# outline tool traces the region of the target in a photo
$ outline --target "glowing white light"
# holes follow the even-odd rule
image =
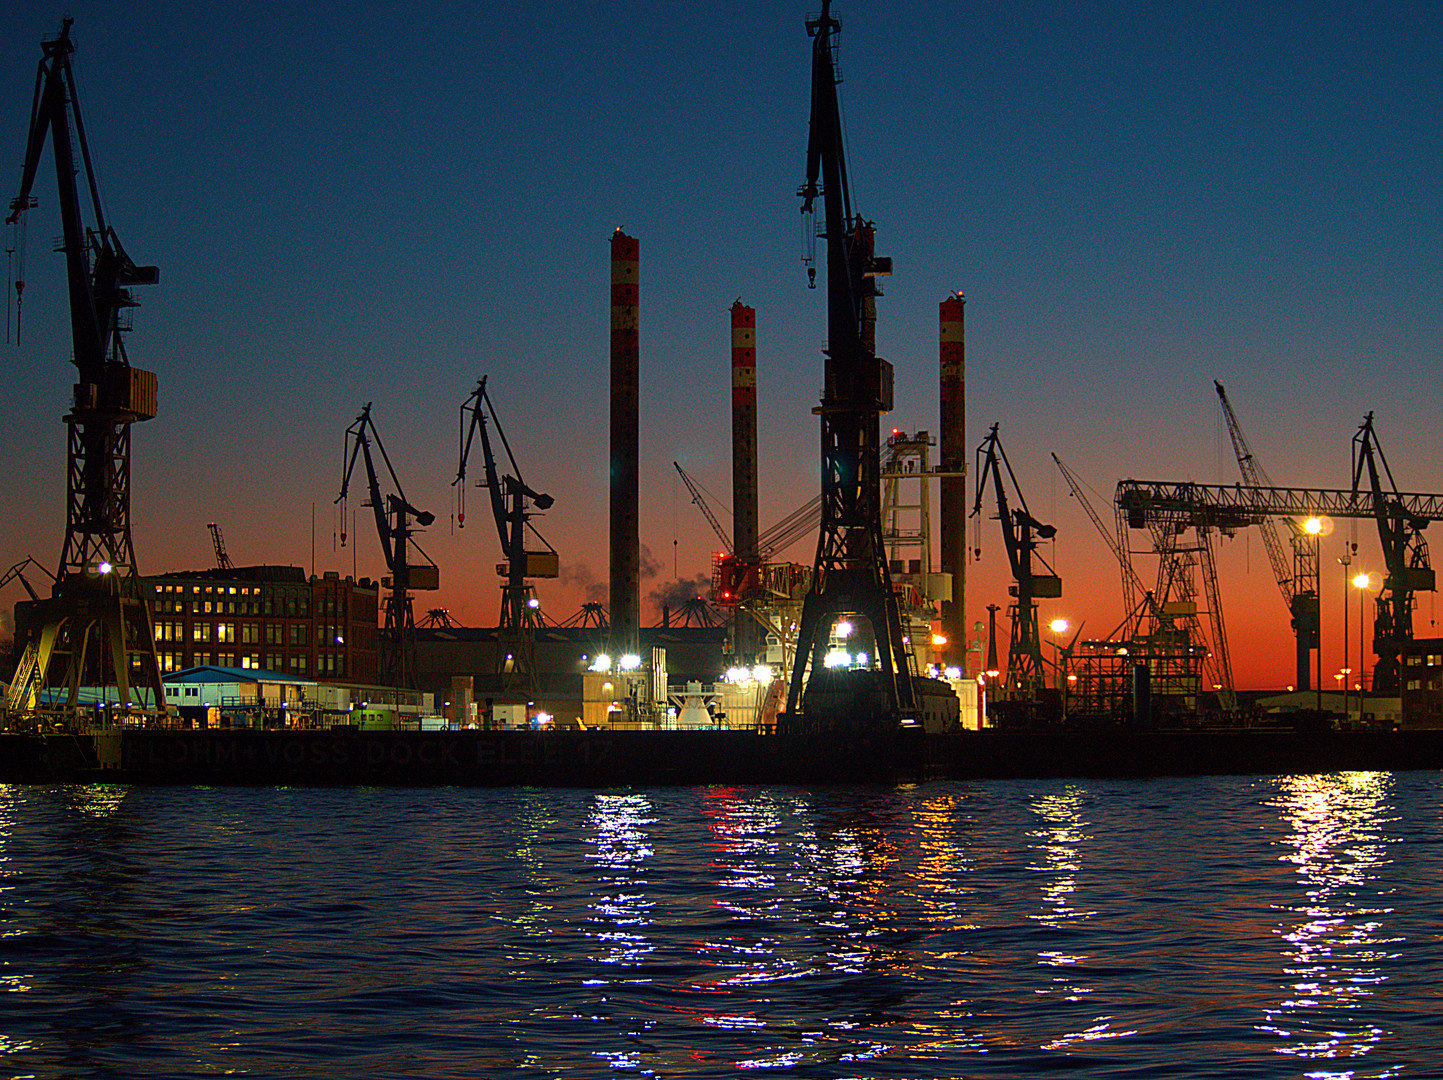
[[[539,599],[533,597],[528,599],[527,604],[528,608],[535,610],[535,609],[539,609]]]
[[[1058,634],[1066,632],[1069,628],[1069,624],[1067,620],[1063,618],[1059,618],[1054,620],[1049,624],[1052,632]]]
[[[869,658],[867,652],[859,652],[856,656],[856,664],[859,666],[867,666],[869,662]]]
[[[769,665],[763,664],[759,664],[754,667],[751,672],[752,677],[755,681],[764,685],[769,684],[773,678],[773,672]]]
[[[947,679],[960,679],[962,674],[960,667],[950,666],[945,669],[945,674]]]
[[[853,631],[853,624],[847,620],[843,620],[836,623],[835,633],[838,638],[845,639],[851,635]]]
[[[847,667],[851,666],[852,658],[849,653],[837,650],[828,653],[824,659],[824,666],[828,668]]]
[[[107,575],[112,571],[113,567],[111,563],[107,561],[102,561],[98,567],[98,572],[102,575]]]
[[[641,659],[639,655],[630,653],[624,655],[620,658],[619,665],[622,671],[632,671],[638,669],[641,665]]]
[[[611,659],[608,654],[602,653],[597,655],[590,669],[595,672],[601,672],[608,671],[611,666]]]

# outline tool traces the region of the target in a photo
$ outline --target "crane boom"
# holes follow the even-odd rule
[[[728,554],[732,552],[732,543],[692,478],[678,463],[674,461],[674,466],[691,496],[692,500],[701,511],[717,536]]]

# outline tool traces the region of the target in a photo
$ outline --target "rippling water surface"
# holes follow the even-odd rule
[[[474,1077],[599,1076],[1014,1077],[1054,1071],[1100,1077],[1418,1077],[1443,1075],[1443,860],[1440,776],[1414,773],[1107,782],[950,783],[894,788],[687,788],[626,791],[0,788],[0,1076]]]

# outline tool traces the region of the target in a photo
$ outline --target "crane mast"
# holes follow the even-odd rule
[[[479,434],[486,478],[477,484],[488,489],[491,508],[505,562],[495,567],[504,580],[498,629],[499,665],[504,685],[519,679],[534,688],[535,678],[535,634],[542,618],[529,577],[558,577],[559,561],[555,551],[530,524],[535,512],[548,510],[555,502],[550,495],[537,492],[525,484],[486,387],[487,379],[483,376],[461,408],[461,422],[465,432],[461,442],[458,470],[453,484],[458,490],[459,519],[464,527],[464,494],[467,462],[474,440]],[[501,475],[488,432],[488,418],[495,428],[512,471]],[[528,532],[544,545],[544,550],[528,550]]]
[[[808,708],[806,699],[854,700],[837,711],[853,722],[884,725],[911,720],[915,705],[910,659],[903,639],[898,602],[892,588],[883,540],[881,510],[880,415],[892,408],[892,367],[874,353],[876,277],[890,273],[890,259],[875,257],[873,223],[852,214],[847,183],[834,53],[840,23],[830,15],[830,0],[824,0],[819,16],[805,25],[812,40],[811,107],[806,181],[799,191],[804,215],[814,212],[816,199],[822,199],[827,259],[828,337],[823,395],[819,409],[821,429],[822,517],[812,583],[804,600],[788,694],[786,726],[793,731],[827,724],[820,707]],[[872,639],[875,662],[864,671],[842,672],[824,667],[832,632],[855,617],[860,640]]]
[[[78,373],[68,414],[66,535],[51,597],[35,606],[34,631],[25,645],[6,705],[14,712],[50,711],[59,716],[72,712],[81,684],[115,688],[121,706],[163,712],[164,700],[150,611],[143,595],[132,542],[130,500],[130,425],[156,416],[155,374],[130,366],[123,342],[124,312],[136,306],[130,287],[158,282],[158,269],[135,265],[106,221],[80,113],[71,63],[70,19],[65,20],[58,38],[42,43],[20,189],[11,203],[7,223],[19,223],[36,204],[31,193],[48,140],[56,170],[75,365]],[[86,227],[76,179],[83,167],[94,226]],[[54,690],[42,707],[42,690]]]
[[[439,586],[439,570],[432,561],[411,566],[409,554],[415,524],[424,527],[434,522],[434,514],[417,509],[407,500],[369,413],[373,403],[367,403],[354,422],[346,429],[343,476],[336,503],[345,505],[354,468],[358,459],[365,464],[367,497],[364,505],[371,507],[385,563],[391,574],[382,584],[390,586],[382,635],[381,683],[406,688],[415,687],[415,626],[411,590],[436,590]],[[372,454],[372,441],[381,457],[396,493],[383,496]]]
[[[1320,634],[1319,580],[1319,538],[1306,532],[1296,519],[1288,519],[1293,556],[1291,567],[1283,550],[1275,518],[1261,517],[1256,521],[1277,583],[1289,610],[1296,643],[1296,685],[1300,691],[1311,688],[1310,653],[1319,646]],[[1257,460],[1245,437],[1221,381],[1214,382],[1244,484],[1250,487],[1271,489],[1274,485]]]

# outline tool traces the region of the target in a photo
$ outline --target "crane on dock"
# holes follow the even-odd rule
[[[1005,678],[1002,686],[1008,695],[1025,700],[1033,699],[1045,685],[1045,672],[1037,613],[1036,599],[1061,598],[1062,580],[1036,551],[1038,540],[1049,540],[1057,533],[1054,526],[1040,522],[1031,514],[1001,442],[998,423],[994,423],[988,436],[978,448],[976,495],[971,517],[981,512],[990,477],[993,483],[995,503],[1014,582],[1009,591],[1016,599],[1009,606],[1011,633]],[[1004,469],[1020,507],[1014,509],[1010,506],[1004,476]],[[1047,572],[1039,573],[1034,568],[1034,559]]]
[[[1311,688],[1310,653],[1320,645],[1319,576],[1319,536],[1308,532],[1300,519],[1283,519],[1288,523],[1293,556],[1290,564],[1282,545],[1277,520],[1271,517],[1260,517],[1256,523],[1262,538],[1273,573],[1290,614],[1296,642],[1296,685],[1300,691]],[[1274,484],[1257,459],[1246,439],[1222,384],[1215,379],[1215,386],[1244,485],[1252,487],[1273,488]]]
[[[439,588],[439,569],[413,540],[414,524],[425,528],[434,522],[434,514],[416,509],[407,499],[371,417],[372,403],[367,403],[345,433],[343,478],[336,503],[343,505],[342,521],[353,471],[358,458],[365,464],[367,496],[363,504],[372,509],[385,564],[391,573],[381,583],[391,589],[386,602],[380,661],[381,683],[404,688],[415,688],[415,623],[411,590],[435,590]],[[372,454],[373,441],[389,475],[395,493],[382,494]],[[414,546],[427,561],[423,564],[410,564],[409,548]],[[342,545],[346,538],[342,531]]]
[[[492,512],[505,561],[495,567],[504,580],[498,628],[499,664],[504,686],[519,680],[532,689],[535,684],[535,635],[542,617],[531,579],[559,577],[559,556],[530,522],[537,513],[550,509],[555,500],[548,494],[537,492],[525,483],[487,390],[487,378],[483,376],[461,407],[462,438],[457,476],[452,482],[458,491],[458,520],[464,526],[464,494],[467,462],[475,437],[479,434],[486,477],[477,484],[488,489]],[[503,447],[512,472],[501,475],[488,432],[488,416]],[[541,543],[541,549],[528,543],[528,534]]]
[[[916,703],[910,657],[903,639],[898,601],[892,588],[883,537],[881,507],[880,415],[892,409],[892,366],[875,354],[875,299],[879,294],[877,278],[891,273],[891,259],[875,255],[873,223],[852,212],[846,171],[834,52],[840,24],[830,13],[830,0],[823,0],[820,14],[805,24],[812,39],[811,107],[806,181],[799,191],[804,216],[815,212],[816,201],[822,200],[824,216],[822,235],[826,242],[828,334],[820,415],[822,452],[822,517],[812,579],[803,604],[787,701],[786,729],[797,730],[842,722],[879,727],[915,722]],[[832,635],[844,626],[855,628],[860,642],[872,639],[871,662],[849,669],[826,667]],[[808,265],[809,283],[815,282],[815,265]]]
[[[1369,412],[1353,439],[1353,493],[1356,501],[1366,471],[1372,516],[1376,522],[1385,562],[1386,575],[1381,594],[1377,597],[1374,630],[1374,647],[1377,658],[1373,682],[1375,693],[1398,694],[1402,684],[1400,657],[1401,647],[1413,639],[1412,615],[1418,591],[1435,591],[1436,582],[1423,532],[1434,517],[1408,507],[1409,497],[1400,495],[1373,426],[1373,412]]]
[[[7,224],[21,223],[36,203],[32,191],[47,138],[54,159],[67,275],[74,364],[78,373],[68,412],[66,534],[51,596],[34,603],[32,625],[6,702],[11,711],[66,720],[73,713],[81,685],[114,688],[118,704],[133,712],[161,714],[165,704],[150,609],[143,594],[132,541],[130,490],[130,426],[156,416],[156,375],[130,365],[123,338],[134,301],[132,287],[158,283],[158,268],[134,263],[104,215],[97,179],[80,114],[72,65],[71,19],[65,19],[59,37],[42,43],[19,193],[11,202]],[[83,169],[88,191],[91,225],[86,225],[76,180]]]

